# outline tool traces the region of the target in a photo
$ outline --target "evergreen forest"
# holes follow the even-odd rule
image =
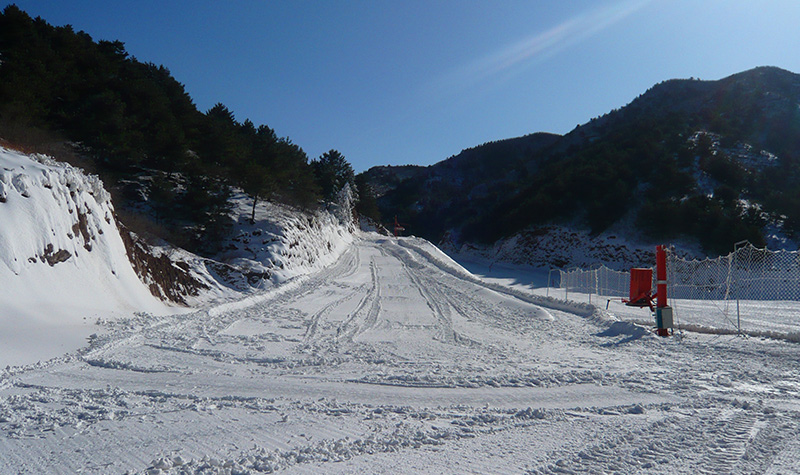
[[[313,209],[347,183],[356,188],[352,167],[340,152],[333,150],[311,161],[301,147],[268,126],[237,120],[233,112],[220,102],[205,112],[199,110],[181,83],[176,80],[165,66],[140,61],[129,55],[121,41],[94,41],[91,36],[68,25],[55,27],[40,18],[33,18],[13,4],[0,12],[0,137],[26,150],[47,152],[59,159],[71,161],[100,176],[112,192],[119,217],[129,228],[160,237],[199,253],[213,253],[230,226],[231,191],[239,188],[253,199],[253,214],[259,200],[271,200],[304,209]],[[359,193],[368,204],[370,190],[366,188]]]

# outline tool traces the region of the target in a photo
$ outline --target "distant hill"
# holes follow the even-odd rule
[[[716,81],[669,80],[656,85],[626,106],[586,123],[565,135],[537,134],[480,145],[432,166],[420,168],[402,181],[383,170],[364,172],[374,188],[387,190],[378,200],[383,216],[397,215],[411,232],[438,242],[445,238],[457,247],[467,242],[488,245],[538,227],[556,224],[586,229],[593,236],[623,226],[639,240],[655,242],[682,239],[698,243],[708,253],[728,252],[736,242],[744,239],[761,246],[774,236],[794,238],[800,233],[800,75],[773,67],[760,67]]]
[[[475,218],[481,210],[499,205],[506,196],[508,183],[515,183],[535,172],[538,167],[539,152],[557,142],[562,136],[546,133],[538,133],[522,137],[488,143],[468,149],[453,157],[428,167],[411,166],[397,167],[374,167],[363,173],[377,195],[382,216],[389,217],[399,214],[403,222],[408,222],[419,235],[437,240],[447,231]]]

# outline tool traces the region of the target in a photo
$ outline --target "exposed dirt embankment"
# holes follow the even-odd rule
[[[120,233],[132,266],[139,277],[148,287],[152,294],[162,300],[173,302],[183,305],[187,305],[185,296],[197,296],[202,291],[210,287],[190,274],[188,264],[177,261],[172,261],[167,254],[156,255],[148,244],[136,235],[128,230],[122,223],[118,222]]]

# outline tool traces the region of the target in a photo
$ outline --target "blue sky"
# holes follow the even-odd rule
[[[717,79],[758,66],[771,64],[800,74],[800,0],[571,0],[565,1],[389,0],[229,0],[223,1],[17,0],[18,7],[55,25],[69,24],[97,39],[122,40],[128,52],[142,61],[166,65],[203,111],[222,101],[240,119],[271,126],[281,136],[288,136],[314,159],[331,148],[341,151],[359,172],[375,165],[432,164],[481,143],[543,131],[563,134],[597,116],[625,105],[659,81],[675,78]]]

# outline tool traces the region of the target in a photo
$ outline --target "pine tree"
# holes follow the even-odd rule
[[[317,182],[322,190],[323,199],[330,202],[335,201],[336,195],[346,184],[350,184],[351,187],[355,188],[355,175],[351,165],[346,160],[344,156],[336,150],[332,149],[321,156],[316,160],[311,162]]]

